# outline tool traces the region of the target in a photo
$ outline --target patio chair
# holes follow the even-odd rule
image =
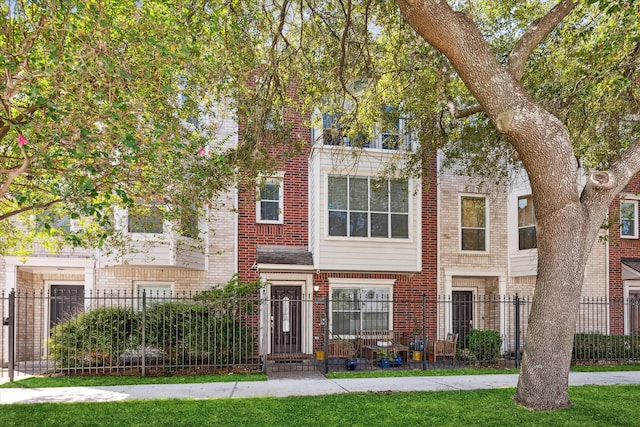
[[[448,333],[444,340],[434,340],[428,347],[428,354],[433,357],[433,361],[436,362],[438,357],[451,357],[453,361],[455,361],[456,353],[456,347],[459,333]]]
[[[328,358],[340,358],[351,359],[355,358],[356,352],[355,348],[352,341],[347,339],[331,339],[328,343]]]

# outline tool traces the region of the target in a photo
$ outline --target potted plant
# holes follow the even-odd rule
[[[379,348],[376,352],[378,356],[378,362],[380,367],[383,368],[387,368],[391,367],[390,353],[388,349],[384,348]]]
[[[346,360],[346,364],[347,370],[356,370],[358,362],[358,359],[356,358],[350,358]]]
[[[403,360],[399,353],[393,351],[391,352],[390,353],[390,360],[391,366],[396,367],[402,366]]]

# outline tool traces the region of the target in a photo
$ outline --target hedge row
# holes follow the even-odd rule
[[[216,365],[234,365],[254,355],[254,340],[248,329],[242,325],[236,311],[222,312],[209,304],[164,302],[151,305],[146,309],[144,323],[141,311],[123,307],[100,308],[80,313],[54,327],[50,339],[50,353],[60,367],[109,366],[118,366],[139,361],[142,355],[144,331],[144,344],[146,359],[151,363],[159,362],[181,365],[203,362]]]
[[[573,360],[595,360],[618,359],[636,359],[640,358],[640,335],[607,335],[592,333],[579,333],[574,335],[574,344],[572,356]]]

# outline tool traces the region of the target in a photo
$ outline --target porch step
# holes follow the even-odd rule
[[[290,362],[301,362],[307,360],[309,357],[309,355],[302,353],[272,353],[267,356],[267,359],[270,361],[285,363]]]

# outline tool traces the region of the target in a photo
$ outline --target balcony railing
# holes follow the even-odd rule
[[[322,142],[324,146],[333,146],[352,147],[374,149],[391,150],[395,151],[402,150],[409,150],[411,146],[411,139],[409,135],[401,135],[397,133],[382,133],[374,138],[368,138],[363,135],[352,138],[343,134],[340,130],[333,128],[325,128],[323,131],[323,137]]]

